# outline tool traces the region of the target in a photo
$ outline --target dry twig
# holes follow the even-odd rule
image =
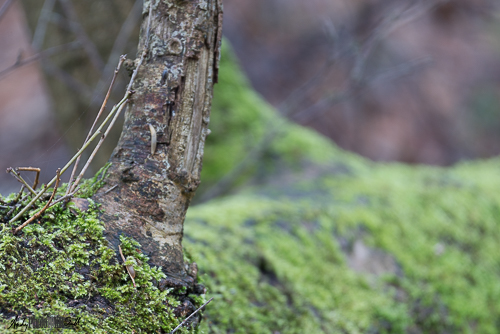
[[[10,173],[21,183],[33,194],[36,195],[36,193],[34,189],[21,177],[21,175],[16,172],[13,168],[9,167],[6,171],[8,173]]]
[[[125,265],[125,263],[126,261],[124,256],[120,245],[118,245],[119,251],[120,254],[127,271],[132,280],[134,288],[136,287],[136,284],[134,279],[135,275],[135,272],[132,266],[129,266]]]
[[[117,185],[115,185],[113,186],[104,192],[104,194],[106,194],[110,192],[119,186]]]
[[[75,191],[72,192],[68,194],[61,197],[55,201],[53,201],[49,208],[54,206],[59,203],[64,201],[67,200],[71,199],[74,195],[76,193],[80,190],[80,186],[78,186]]]
[[[101,131],[104,126],[109,120],[116,110],[112,110],[108,116],[90,139],[73,157],[61,170],[61,175],[68,169],[90,144],[101,132]],[[45,192],[48,188],[55,183],[58,178],[57,176],[47,183],[46,187],[40,190],[34,198],[14,217],[8,222],[11,223],[15,221],[21,217]]]
[[[6,214],[6,217],[10,217],[10,216],[15,210],[19,205],[14,205],[10,211]]]
[[[30,167],[19,167],[15,169],[18,171],[29,171],[36,172],[36,175],[35,180],[32,187],[35,191],[39,181],[39,177],[41,170],[40,168]]]
[[[140,19],[143,5],[143,0],[136,0],[132,8],[122,26],[115,40],[107,62],[100,79],[95,88],[92,96],[97,96],[99,101],[103,98],[102,87],[108,79],[113,71],[115,60],[117,58],[122,54],[123,54],[128,41],[136,26],[139,19]]]
[[[196,310],[190,315],[180,324],[172,331],[168,334],[172,334],[174,333],[184,324],[195,314],[200,310],[203,308],[215,298],[213,297],[212,297],[205,303]]]
[[[81,43],[91,62],[96,69],[101,73],[105,65],[99,53],[97,48],[87,34],[84,29],[79,22],[75,9],[72,4],[70,0],[59,0],[59,1],[66,16],[70,22],[70,26],[72,30],[78,39]]]
[[[0,79],[7,75],[16,69],[34,62],[40,59],[46,58],[53,55],[66,51],[74,50],[75,49],[80,48],[80,44],[77,40],[76,41],[49,48],[40,52],[36,54],[21,60],[17,59],[15,63],[11,66],[1,71],[0,72]]]
[[[25,187],[23,184],[22,186],[16,197],[13,201],[12,203],[14,203],[14,204],[18,202],[20,199],[22,195],[25,188]]]
[[[106,131],[101,137],[101,138],[88,159],[85,165],[82,169],[79,175],[75,181],[72,187],[76,187],[81,180],[83,178],[84,174],[90,165],[97,152],[100,148],[105,139],[108,135],[113,126],[121,112],[123,108],[124,108],[128,101],[128,99],[121,104],[121,105],[118,109],[113,118]]]
[[[47,26],[50,20],[50,16],[53,10],[56,0],[45,0],[44,4],[40,13],[33,37],[32,46],[35,50],[38,50],[42,47],[45,36],[46,30],[47,30]]]
[[[59,187],[60,177],[60,170],[59,168],[56,172],[56,181],[52,194],[50,198],[46,204],[41,210],[36,213],[29,219],[21,225],[15,229],[14,228],[13,234],[16,234],[21,230],[27,225],[36,219],[38,219],[45,211],[49,206],[57,191],[58,185]]]
[[[107,104],[108,100],[116,79],[118,73],[123,62],[125,61],[126,57],[125,55],[122,55],[114,72],[112,80],[104,100],[98,113],[92,125],[84,142],[84,145],[88,141],[97,123],[97,122],[105,108]],[[77,159],[74,165],[68,184],[66,195],[70,193],[72,188],[73,188],[72,183],[73,178],[76,172],[81,156],[77,158]]]
[[[89,158],[86,164],[80,173],[77,179],[74,183],[72,187],[73,188],[77,186],[94,157],[101,145],[103,141],[106,137],[114,124],[118,116],[125,105],[128,101],[128,98],[133,94],[132,87],[140,67],[142,64],[147,54],[149,45],[150,26],[151,22],[152,10],[152,5],[150,5],[149,10],[149,14],[147,26],[147,35],[145,44],[141,56],[136,68],[133,73],[130,80],[126,93],[124,97],[113,109],[119,108],[108,128]]]
[[[120,112],[124,107],[128,101],[129,98],[133,93],[131,89],[137,75],[138,71],[148,52],[150,28],[152,11],[152,7],[150,4],[147,28],[147,36],[143,52],[136,68],[134,71],[130,80],[128,88],[125,95],[119,103],[115,105],[93,135],[86,141],[82,147],[66,164],[62,169],[58,170],[56,177],[49,181],[45,187],[39,191],[29,203],[16,215],[8,223],[13,223],[21,217],[45,192],[48,188],[56,182],[56,189],[59,182],[59,178],[81,155],[86,148],[101,134],[104,127],[112,118],[112,120],[105,133],[102,137],[97,147],[99,147],[103,140],[109,132],[112,126],[116,120]],[[41,211],[43,213],[50,204],[54,195],[53,193],[47,204]],[[81,178],[79,177],[72,187],[72,189],[76,189],[78,183]],[[33,220],[33,217],[16,230],[17,231],[21,229],[28,223]],[[87,162],[86,167],[95,154],[95,150]],[[59,0],[63,3],[70,4],[68,0]],[[81,176],[85,172],[86,166],[82,171]]]

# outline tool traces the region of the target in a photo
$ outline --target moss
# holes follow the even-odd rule
[[[395,164],[378,165],[364,172],[349,176],[321,176],[313,184],[318,196],[305,197],[298,200],[292,195],[299,191],[311,193],[303,184],[293,184],[279,194],[275,189],[261,189],[258,193],[233,196],[189,209],[186,225],[186,246],[196,259],[210,292],[216,299],[208,310],[208,320],[204,326],[216,333],[260,333],[276,331],[283,333],[328,332],[362,333],[373,332],[400,333],[418,329],[426,333],[458,332],[497,333],[500,328],[500,308],[499,267],[500,263],[498,218],[500,211],[499,178],[500,160],[462,164],[450,169],[420,167],[416,168]],[[364,232],[356,237],[375,249],[383,250],[393,256],[401,270],[377,277],[357,272],[350,268],[347,259],[354,240],[352,234],[360,229]],[[348,240],[347,250],[342,248],[339,240]]]
[[[95,176],[89,179],[85,179],[81,181],[80,185],[80,189],[77,195],[81,198],[89,198],[93,196],[97,191],[99,189],[105,184],[104,179],[107,171],[111,165],[111,163],[107,163],[97,172]]]
[[[65,208],[54,206],[45,212],[39,222],[26,226],[19,235],[12,235],[12,228],[17,226],[20,222],[8,223],[4,216],[0,234],[0,311],[4,317],[0,323],[1,333],[8,333],[11,321],[5,320],[16,315],[36,317],[36,318],[53,316],[70,317],[74,320],[80,318],[75,330],[90,333],[122,333],[135,331],[135,333],[170,332],[180,321],[174,316],[173,309],[180,304],[171,288],[160,292],[156,283],[166,276],[158,268],[149,266],[148,259],[140,250],[140,245],[132,239],[121,237],[121,247],[126,258],[125,265],[132,265],[136,274],[134,287],[123,265],[117,261],[119,254],[109,247],[103,234],[104,228],[103,223],[97,219],[98,207],[87,197],[88,210],[82,211],[72,202]],[[82,198],[92,195],[102,184],[106,166],[93,178],[83,182],[78,201],[82,203]],[[40,209],[40,206],[31,210],[24,219]],[[13,201],[14,196],[10,196],[5,202]],[[0,214],[6,215],[7,210],[2,210]],[[66,187],[61,187],[61,195]],[[204,301],[201,296],[199,302]]]
[[[238,186],[255,179],[263,167],[269,185],[248,187],[236,195],[189,208],[185,227],[186,259],[196,261],[213,302],[208,306],[199,333],[496,333],[500,331],[499,245],[500,239],[497,218],[500,213],[500,159],[465,163],[449,168],[411,167],[398,164],[376,164],[341,150],[319,135],[283,120],[252,91],[226,46],[223,51],[219,84],[216,88],[211,125],[213,132],[207,143],[202,180],[210,186],[238,164],[255,144],[265,140],[268,129],[279,130],[264,147],[263,166],[252,165],[235,181]],[[36,223],[25,228],[22,236],[13,236],[7,222],[2,222],[0,247],[0,309],[6,315],[12,310],[39,315],[64,315],[81,316],[80,329],[86,332],[141,332],[169,331],[177,322],[165,304],[176,305],[179,291],[159,291],[154,284],[163,274],[147,265],[147,259],[133,240],[121,238],[127,265],[134,265],[138,289],[133,289],[126,271],[117,261],[119,255],[105,244],[102,223],[96,219],[97,208],[91,204],[91,209],[83,213],[74,207],[51,209]],[[360,243],[366,253],[368,265],[377,264],[382,270],[376,273],[353,264]],[[99,185],[100,175],[86,184],[82,193],[89,197]],[[191,296],[198,306],[205,297]],[[4,201],[11,202],[16,197],[13,193]]]
[[[266,145],[263,164],[269,182],[268,186],[247,188],[234,195],[190,208],[186,219],[184,244],[198,265],[214,301],[207,309],[207,319],[202,325],[202,331],[213,333],[445,333],[496,333],[500,331],[500,270],[500,236],[498,221],[500,210],[500,159],[464,163],[448,169],[396,164],[377,164],[343,151],[319,135],[283,120],[251,90],[227,48],[222,53],[221,83],[216,89],[211,124],[213,132],[207,143],[202,182],[210,184],[238,165],[254,145],[264,138],[270,122],[278,125],[279,133]],[[369,251],[368,257],[383,254],[395,263],[377,275],[353,266],[351,259],[360,241]],[[260,173],[256,163],[235,181],[241,185]],[[283,169],[289,177],[282,177]]]

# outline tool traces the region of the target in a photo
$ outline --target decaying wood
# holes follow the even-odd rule
[[[149,255],[152,264],[162,267],[171,284],[189,285],[193,283],[193,277],[188,275],[183,259],[182,245],[183,223],[187,208],[199,183],[205,139],[207,134],[213,88],[217,75],[222,22],[222,0],[175,0],[159,1],[152,1],[153,9],[148,54],[139,72],[133,88],[134,92],[126,112],[123,132],[110,160],[112,164],[108,172],[107,182],[111,185],[118,185],[117,189],[109,194],[102,190],[94,197],[102,206],[107,238],[117,250],[120,235],[130,236],[142,244],[142,251]],[[143,49],[146,33],[147,11],[150,1],[145,1],[139,50]],[[156,130],[156,146],[153,155],[150,126]]]

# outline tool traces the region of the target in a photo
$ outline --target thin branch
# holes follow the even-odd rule
[[[0,72],[0,79],[7,75],[16,69],[29,64],[36,61],[65,51],[69,51],[74,50],[82,46],[80,44],[77,40],[73,42],[49,48],[27,58],[20,60],[19,59],[11,66],[1,71]]]
[[[43,63],[43,67],[46,73],[56,78],[65,84],[71,89],[88,100],[92,100],[92,93],[90,88],[86,85],[67,73],[57,66],[56,66],[46,59]]]
[[[110,188],[106,191],[103,193],[106,194],[110,192],[116,188],[118,187],[118,185],[114,185],[114,186]]]
[[[76,193],[80,190],[80,186],[78,186],[75,191],[72,192],[68,194],[61,197],[55,201],[53,201],[49,208],[54,206],[59,203],[68,199],[71,199],[74,195]]]
[[[132,93],[131,89],[136,77],[139,70],[147,54],[149,45],[150,26],[151,22],[152,10],[152,4],[150,4],[149,10],[149,14],[147,26],[147,30],[146,35],[147,33],[146,41],[139,61],[136,68],[133,73],[130,80],[124,99],[129,97]],[[87,162],[85,166],[82,170],[78,178],[75,182],[73,186],[74,188],[78,184],[89,165],[95,154],[105,138],[109,132],[111,128],[125,104],[125,103],[122,104],[123,99],[119,104],[119,110],[111,123],[103,137],[98,144],[96,148]],[[118,106],[116,104],[115,108]]]
[[[318,101],[309,107],[291,115],[291,118],[297,122],[303,122],[312,120],[311,116],[315,118],[326,112],[325,108],[345,101],[351,98],[355,94],[367,89],[368,87],[388,81],[393,81],[403,76],[412,74],[415,70],[419,69],[430,62],[430,58],[424,57],[425,58],[416,59],[406,63],[398,65],[391,69],[380,73],[372,78],[367,79],[365,84],[361,86],[352,85],[344,90],[343,92],[325,98]]]
[[[90,144],[99,134],[101,134],[102,129],[107,123],[115,113],[117,109],[113,108],[110,112],[107,117],[93,135],[72,158],[61,170],[61,175],[69,168]],[[54,177],[47,185],[45,188],[41,189],[35,197],[31,200],[29,204],[24,207],[15,217],[10,220],[10,223],[14,222],[22,216],[28,209],[32,205],[42,196],[46,189],[56,182],[57,177]],[[125,97],[119,104],[120,104],[126,101]],[[128,97],[128,94],[125,96]]]
[[[9,167],[6,171],[8,173],[10,173],[21,183],[33,194],[36,195],[36,193],[34,189],[21,177],[21,175],[16,172],[13,168]]]
[[[6,217],[10,217],[10,216],[15,210],[19,205],[20,204],[15,204],[17,205],[14,205],[10,211],[6,214]]]
[[[53,10],[56,0],[45,0],[44,4],[40,13],[33,37],[32,46],[35,50],[39,50],[43,45],[47,28],[48,23],[50,20],[50,16]]]
[[[83,152],[90,144],[101,132],[103,128],[107,123],[114,115],[122,106],[128,99],[132,93],[132,92],[129,88],[123,98],[110,112],[106,118],[96,131],[92,136],[73,157],[61,170],[61,175],[70,167]],[[47,185],[47,187],[43,189],[34,197],[30,203],[26,206],[14,217],[8,222],[11,223],[15,221],[21,217],[28,209],[36,201],[41,197],[48,187],[52,185],[56,180],[54,177]],[[130,81],[129,86],[130,88],[134,81],[138,71],[147,53],[148,42],[146,42],[145,48],[143,52],[140,60],[137,67],[134,72]],[[148,21],[148,37],[149,35],[149,29],[150,27],[151,15]],[[150,16],[152,12],[152,7],[150,5]]]
[[[13,203],[17,203],[21,197],[25,188],[25,187],[26,186],[22,185],[20,190],[16,197],[13,201]]]
[[[279,105],[278,110],[281,115],[295,119],[303,116],[313,108],[316,108],[321,105],[330,105],[342,102],[353,96],[353,94],[363,88],[362,81],[366,79],[364,73],[364,66],[372,51],[380,40],[384,39],[393,31],[403,25],[417,18],[421,15],[435,6],[440,0],[428,2],[424,4],[416,4],[402,10],[394,10],[374,31],[363,43],[362,48],[357,57],[354,66],[350,69],[349,77],[343,85],[339,92],[317,102],[312,106],[297,110],[310,92],[316,87],[336,61],[341,54],[350,50],[338,52],[328,59],[319,71],[312,78],[295,90]],[[226,174],[211,187],[201,195],[200,200],[202,202],[214,197],[221,195],[228,191],[241,174],[246,172],[258,161],[265,150],[273,141],[280,131],[281,125],[286,121],[283,120],[277,124],[268,124],[263,139],[249,151],[245,158],[228,173]]]
[[[104,100],[98,113],[92,125],[84,142],[84,145],[88,141],[96,125],[98,120],[100,117],[106,106],[111,92],[116,79],[118,73],[123,62],[125,61],[126,57],[125,55],[122,55],[114,72],[114,74],[106,95]],[[78,167],[81,156],[77,158],[77,159],[74,165],[68,184],[66,195],[71,191],[72,187],[72,181]]]
[[[134,279],[135,273],[134,271],[134,276],[132,273],[130,268],[129,270],[129,266],[125,265],[125,263],[126,261],[124,256],[120,245],[118,245],[119,251],[120,254],[127,271],[129,275],[132,280],[134,288],[136,287],[136,284]]]
[[[143,0],[136,0],[130,12],[125,21],[122,25],[120,30],[115,40],[107,62],[100,79],[94,91],[93,96],[98,96],[98,100],[102,100],[102,87],[108,79],[112,72],[114,67],[115,59],[124,53],[125,48],[136,25],[141,16]]]
[[[196,310],[190,315],[180,324],[172,331],[168,334],[172,334],[174,333],[184,324],[195,314],[200,310],[206,306],[208,304],[215,298],[213,297],[212,297],[205,303]]]
[[[24,223],[18,227],[13,231],[13,234],[17,234],[20,231],[27,225],[36,219],[38,219],[45,211],[49,206],[57,191],[58,185],[59,187],[60,177],[60,170],[59,168],[56,172],[56,181],[52,194],[50,198],[44,207]],[[47,185],[46,188],[48,188]]]
[[[131,88],[139,69],[147,54],[149,42],[149,36],[152,11],[152,5],[150,4],[147,28],[147,39],[139,62],[133,74],[124,97],[110,112],[107,117],[92,136],[72,158],[66,164],[60,171],[61,175],[69,168],[97,136],[101,134],[104,127],[116,113],[120,111],[132,93]],[[59,173],[42,189],[38,193],[18,214],[9,221],[9,224],[17,220],[40,198],[51,185],[59,179]],[[63,3],[70,0],[59,0]],[[117,119],[115,116],[113,122]]]
[[[97,48],[90,38],[89,38],[84,29],[79,22],[76,12],[70,0],[59,0],[65,14],[70,21],[71,28],[81,43],[89,58],[94,67],[101,73],[105,65],[99,53]]]
[[[6,12],[9,7],[13,1],[14,0],[6,0],[6,2],[4,3],[0,9],[0,21],[1,19]]]
[[[125,105],[127,104],[128,100],[125,100],[121,105],[118,110],[115,114],[105,133],[104,133],[96,146],[93,151],[91,155],[88,159],[85,165],[82,169],[79,175],[75,181],[72,187],[74,188],[78,185],[96,154],[97,152],[100,148],[105,139],[108,135],[110,131]]]
[[[41,170],[40,168],[30,167],[19,167],[15,169],[18,171],[27,171],[36,172],[36,175],[35,180],[33,185],[33,189],[35,190],[39,182],[39,177]]]

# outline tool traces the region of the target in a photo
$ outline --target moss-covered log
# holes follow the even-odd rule
[[[265,135],[266,124],[271,122],[280,126],[280,132],[263,150],[263,158],[236,179],[238,193],[190,208],[187,215],[184,246],[197,262],[210,295],[215,297],[207,312],[202,328],[211,333],[494,333],[500,332],[500,279],[498,246],[500,242],[500,163],[498,159],[462,163],[450,168],[442,168],[375,163],[341,150],[320,135],[283,120],[252,91],[225,48],[211,121],[213,133],[208,139],[202,180],[214,183],[243,160],[253,143],[258,143]]]
[[[220,83],[215,89],[211,125],[213,133],[208,137],[202,179],[212,184],[242,161],[252,144],[260,142],[269,122],[278,122],[281,131],[262,150],[262,158],[237,178],[233,194],[190,208],[185,223],[184,245],[189,259],[197,262],[200,276],[214,300],[207,308],[200,330],[206,333],[497,333],[500,329],[499,251],[500,163],[498,159],[464,163],[451,168],[412,167],[400,164],[377,164],[341,150],[319,135],[283,120],[252,91],[226,47],[223,54],[220,72]],[[154,275],[160,275],[155,269],[142,269],[143,285],[135,293],[124,267],[103,267],[102,253],[120,259],[116,253],[95,248],[90,260],[99,255],[99,264],[94,270],[117,270],[108,282],[110,305],[123,312],[117,319],[105,313],[107,306],[96,298],[102,286],[95,281],[88,284],[77,275],[74,279],[84,290],[77,293],[91,297],[93,313],[87,313],[86,331],[106,329],[110,332],[153,332],[136,323],[151,316],[137,311],[144,293],[159,294]],[[60,272],[58,263],[47,261],[44,271],[32,270],[16,284],[6,285],[5,280],[18,275],[7,267],[12,258],[1,257],[1,263],[7,270],[1,272],[0,305],[4,310],[12,306],[15,300],[28,311],[54,315],[77,314],[70,301],[79,299]],[[39,238],[58,251],[89,261],[75,246],[59,248],[56,236],[69,232],[63,221],[77,219],[71,216],[56,224],[48,217],[26,230],[25,238],[9,244],[21,248],[37,233],[45,233]],[[127,261],[147,263],[133,253],[138,247],[127,240],[122,240]],[[22,288],[41,281],[46,294],[33,302],[33,288],[27,291]],[[176,291],[153,299],[175,303]],[[10,231],[3,222],[1,245],[7,245]],[[82,232],[98,223],[78,221]],[[156,319],[167,330],[176,320]],[[74,234],[92,243],[98,241],[89,234]],[[0,250],[9,256],[14,249],[2,246]],[[17,288],[19,299],[7,298]]]

